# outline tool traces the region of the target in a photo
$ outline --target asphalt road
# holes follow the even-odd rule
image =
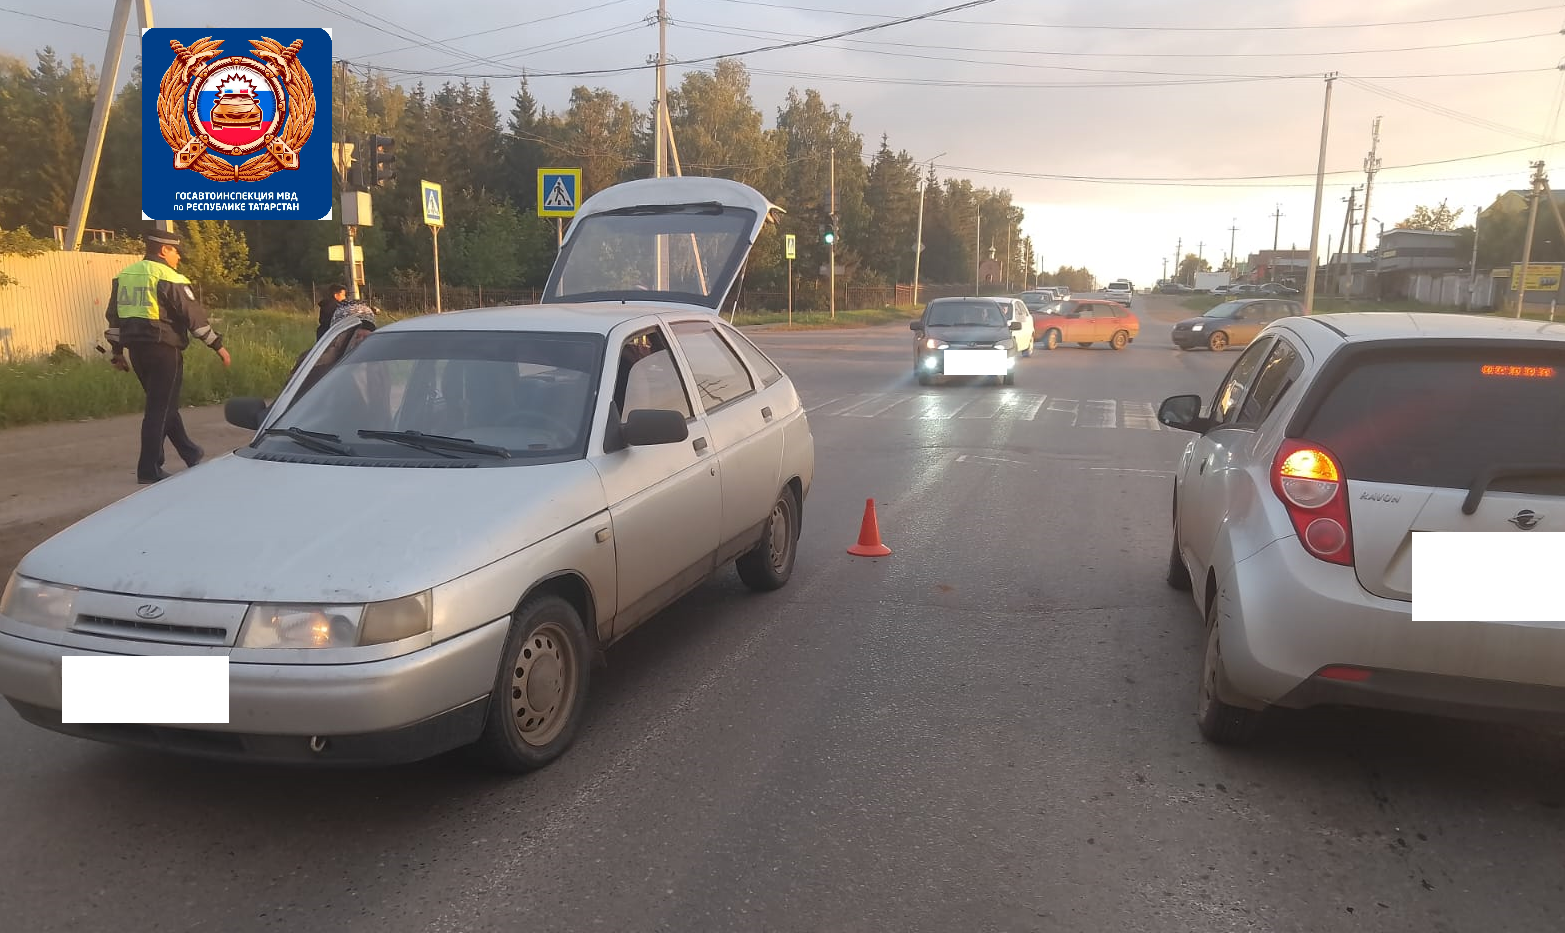
[[[1165,395],[1211,391],[1236,354],[1180,353],[1167,344],[1167,325],[1147,315],[1145,335],[1126,350],[1064,348],[1023,361],[1016,387],[915,385],[906,328],[756,335],[801,387],[817,439],[818,471],[793,582],[777,594],[750,595],[729,570],[611,650],[578,744],[556,765],[523,779],[497,779],[457,756],[396,770],[320,772],[197,762],[93,745],[34,730],[0,709],[0,923],[12,930],[584,931],[1385,931],[1556,930],[1565,911],[1565,753],[1557,735],[1397,716],[1332,712],[1281,716],[1268,741],[1241,753],[1203,745],[1193,723],[1200,621],[1187,596],[1165,587],[1170,470],[1186,439],[1148,417]],[[877,561],[848,557],[868,497],[893,556]]]

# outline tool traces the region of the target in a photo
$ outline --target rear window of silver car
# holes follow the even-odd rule
[[[1495,466],[1565,463],[1565,349],[1515,347],[1503,349],[1389,351],[1364,354],[1341,375],[1298,433],[1335,453],[1348,480],[1467,489],[1481,472]],[[1565,477],[1497,480],[1490,489],[1547,494],[1565,494]]]

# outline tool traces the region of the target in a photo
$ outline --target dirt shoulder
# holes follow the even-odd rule
[[[26,553],[50,536],[99,509],[139,490],[134,478],[141,416],[137,414],[90,421],[36,425],[0,431],[0,566],[0,572],[7,577]],[[221,406],[186,409],[182,412],[191,435],[212,459],[245,443],[252,433],[226,424]],[[168,471],[174,472],[185,468],[169,447]]]

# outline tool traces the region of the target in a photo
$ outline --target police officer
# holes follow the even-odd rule
[[[205,454],[188,436],[179,411],[184,363],[183,353],[193,335],[218,354],[226,367],[232,362],[220,336],[210,325],[207,312],[196,300],[188,278],[178,272],[181,238],[175,233],[154,231],[146,235],[146,258],[124,269],[114,280],[106,314],[108,325],[105,335],[113,350],[112,363],[118,370],[133,370],[145,391],[146,403],[141,432],[137,479],[143,486],[168,477],[163,468],[165,437],[188,466],[196,466]]]

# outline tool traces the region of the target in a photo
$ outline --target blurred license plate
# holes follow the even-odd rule
[[[972,375],[1005,375],[1006,371],[1007,351],[994,349],[980,350],[945,350],[943,372],[947,375],[963,376]]]

